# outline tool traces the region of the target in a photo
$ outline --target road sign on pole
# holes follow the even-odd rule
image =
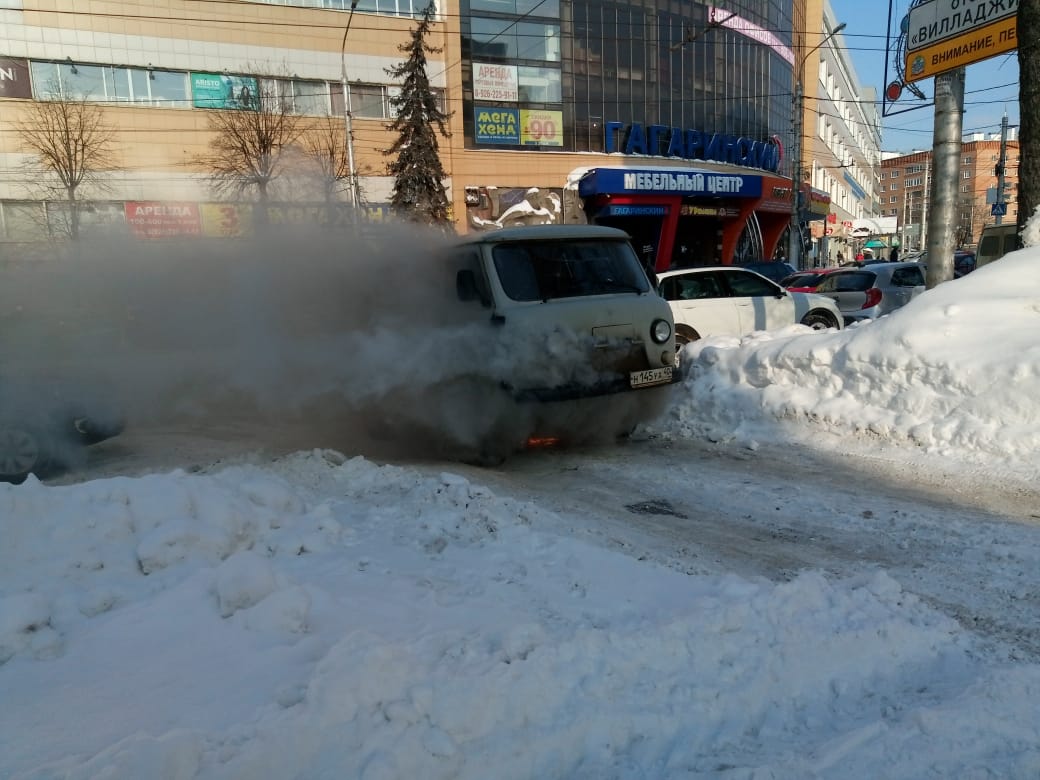
[[[1007,203],[993,203],[991,207],[991,212],[992,216],[1006,216],[1007,212]]]
[[[1017,1],[993,0],[989,3],[964,0],[922,0],[910,9],[907,20],[905,69],[904,80],[908,84],[944,73],[1013,50],[1017,47]]]

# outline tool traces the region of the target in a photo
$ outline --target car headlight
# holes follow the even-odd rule
[[[652,323],[650,331],[651,338],[655,343],[662,344],[672,337],[672,325],[665,320],[661,319],[657,319]]]

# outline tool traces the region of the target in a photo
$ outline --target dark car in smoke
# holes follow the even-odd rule
[[[124,424],[120,416],[97,407],[90,411],[75,404],[62,405],[46,410],[25,409],[26,404],[6,404],[0,411],[0,481],[21,484],[31,474],[43,479],[74,467],[83,461],[85,448],[111,438],[122,432]]]

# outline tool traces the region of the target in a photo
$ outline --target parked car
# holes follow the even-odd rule
[[[123,421],[120,416],[99,412],[93,415],[74,406],[69,406],[53,411],[29,411],[24,408],[25,404],[15,405],[5,404],[0,413],[0,481],[21,484],[31,473],[42,479],[61,472],[75,465],[83,456],[83,449],[118,435],[123,429]]]
[[[954,254],[954,278],[959,278],[972,272],[976,267],[976,255],[972,252],[964,250],[957,250]]]
[[[898,309],[925,290],[925,267],[923,263],[911,262],[887,262],[865,266],[861,268],[842,268],[828,275],[817,288],[817,293],[830,298],[835,302],[847,323],[869,319],[875,319]]]
[[[953,260],[954,274],[954,278],[959,278],[975,270],[976,264],[976,258],[975,253],[969,250],[963,250],[959,249],[954,251]],[[915,262],[927,265],[928,255],[928,251],[924,250],[910,254],[905,258],[905,262]]]
[[[1017,225],[1013,224],[988,225],[983,228],[977,249],[977,258],[976,267],[981,267],[1002,257],[1006,254],[1017,249],[1018,239]]]
[[[660,293],[670,304],[675,322],[677,353],[685,344],[703,337],[718,335],[744,335],[759,330],[773,330],[793,324],[804,324],[815,329],[842,328],[844,320],[840,311],[831,299],[817,295],[789,291],[759,274],[740,267],[720,266],[669,271],[658,274]]]
[[[826,276],[838,268],[819,268],[810,270],[802,271],[797,272],[786,277],[780,281],[780,285],[790,292],[814,292],[818,286]]]
[[[739,267],[755,272],[777,283],[779,283],[784,278],[796,272],[795,268],[785,261],[774,260],[772,261],[751,261],[739,264]]]

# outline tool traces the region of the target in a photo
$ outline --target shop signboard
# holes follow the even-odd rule
[[[584,197],[600,194],[664,194],[737,198],[759,198],[762,194],[762,177],[685,169],[626,169],[596,168],[586,174],[579,183],[579,196]]]
[[[526,146],[544,146],[563,147],[563,111],[520,109],[521,143]]]
[[[190,75],[193,106],[197,108],[232,109],[246,109],[255,108],[258,97],[258,83],[256,77],[236,75],[192,72]]]
[[[475,143],[480,144],[498,144],[517,145],[521,143],[520,122],[520,110],[476,105],[474,109],[475,129]]]
[[[202,203],[200,209],[203,235],[210,237],[239,237],[250,234],[252,230],[252,206],[229,203]]]
[[[202,234],[201,218],[198,204],[190,202],[129,201],[124,204],[126,221],[130,234],[136,238],[158,239],[189,236],[198,236]]]
[[[907,42],[905,66],[905,82],[910,83],[931,77],[1017,49],[1017,22],[1018,0],[988,0],[982,3],[971,0],[924,0],[911,8],[907,20]]]
[[[28,99],[32,97],[32,92],[28,61],[23,59],[0,57],[0,98],[17,98]]]
[[[645,126],[640,122],[626,123],[618,121],[606,121],[604,125],[604,149],[607,154],[618,152],[627,155],[660,156],[665,157],[720,162],[772,171],[778,170],[784,149],[775,135],[768,142],[758,141],[747,137],[655,124]]]
[[[516,66],[499,64],[473,62],[473,96],[475,101],[492,101],[517,102],[519,98],[518,79],[518,70]]]

